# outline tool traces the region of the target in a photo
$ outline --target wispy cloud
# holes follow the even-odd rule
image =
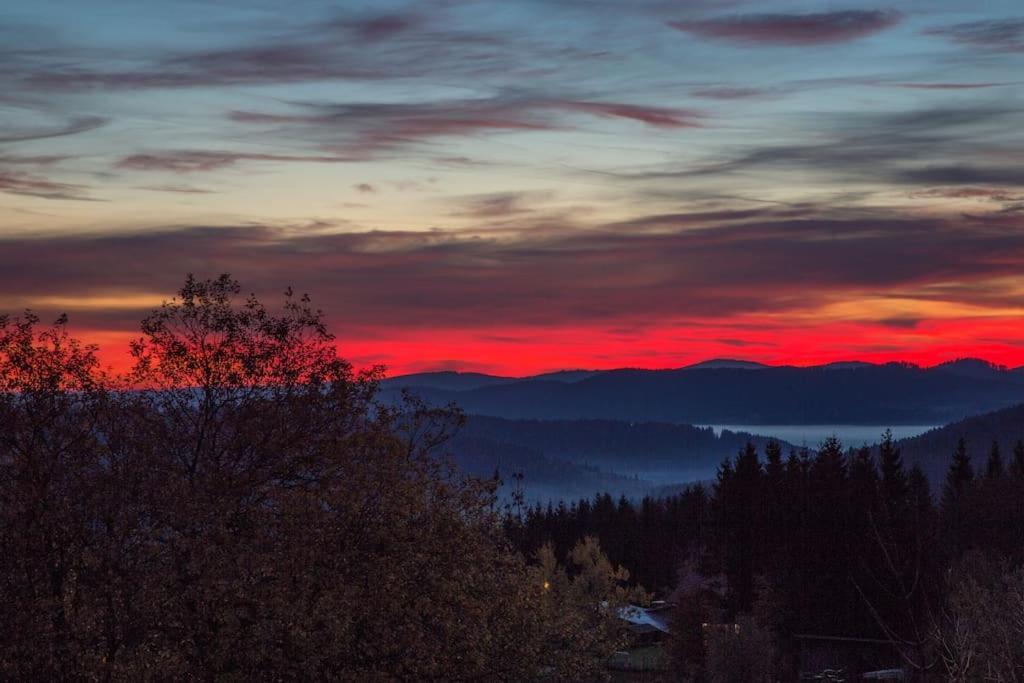
[[[213,194],[214,190],[205,189],[187,185],[151,185],[147,186],[140,186],[140,189],[157,192],[161,192],[183,194]]]
[[[22,142],[74,135],[94,130],[106,124],[108,120],[104,118],[95,116],[80,116],[69,120],[66,124],[55,127],[48,127],[12,128],[0,133],[0,143]]]
[[[564,118],[569,114],[579,114],[629,121],[656,128],[675,129],[700,127],[703,116],[698,112],[688,109],[579,99],[547,98],[511,93],[482,98],[433,102],[336,104],[311,102],[293,104],[290,111],[272,112],[237,110],[229,112],[228,118],[236,123],[267,126],[281,136],[317,140],[322,148],[333,150],[344,156],[366,156],[443,137],[468,136],[490,132],[510,132],[553,131],[579,125]]]
[[[784,144],[751,145],[731,158],[688,163],[679,167],[672,166],[618,176],[638,181],[677,180],[767,172],[813,173],[825,184],[839,180],[877,186],[881,181],[892,187],[950,185],[1018,185],[1024,183],[1024,177],[1013,162],[1012,148],[1005,145],[1006,131],[1024,123],[1024,116],[1013,106],[982,104],[892,112],[844,113],[816,117],[808,124],[809,140]]]
[[[329,155],[293,155],[215,151],[190,150],[186,151],[166,151],[135,154],[124,157],[117,162],[117,168],[139,171],[164,171],[176,173],[190,173],[212,171],[234,166],[240,162],[297,162],[320,163],[343,163],[353,159]]]
[[[87,293],[106,287],[129,293],[171,287],[180,273],[230,270],[247,282],[315,289],[333,317],[371,327],[488,326],[498,319],[508,326],[616,324],[639,318],[661,320],[802,311],[886,292],[906,298],[1004,310],[1020,303],[1015,289],[1000,290],[993,282],[1017,276],[1024,265],[1024,216],[1004,216],[990,227],[971,218],[923,219],[883,213],[840,220],[817,217],[786,218],[766,211],[738,215],[650,216],[580,231],[570,224],[561,231],[495,237],[439,232],[338,232],[327,229],[301,230],[263,225],[175,228],[128,235],[69,236],[48,240],[9,237],[0,239],[0,262],[8,295]]]
[[[668,24],[681,31],[702,37],[740,43],[775,45],[811,45],[847,42],[873,34],[892,26],[901,20],[902,14],[893,10],[847,10],[821,13],[793,14],[754,14],[685,21],[673,21]]]
[[[962,23],[949,26],[930,29],[926,31],[926,35],[942,37],[958,44],[989,51],[1024,52],[1024,18],[1006,18]]]
[[[87,193],[87,188],[81,185],[58,182],[35,175],[19,172],[4,171],[0,168],[0,192],[48,199],[65,200],[94,201]]]

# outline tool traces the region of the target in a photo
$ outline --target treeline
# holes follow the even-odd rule
[[[605,495],[556,506],[513,508],[506,522],[510,533],[524,553],[550,541],[559,557],[582,536],[597,536],[610,559],[628,569],[634,579],[679,604],[677,640],[692,636],[676,653],[679,665],[692,671],[701,667],[699,624],[710,622],[733,622],[754,615],[760,628],[771,635],[775,675],[785,678],[794,673],[797,634],[893,640],[910,670],[937,675],[960,656],[979,658],[979,644],[972,653],[951,653],[950,615],[964,608],[961,594],[965,563],[995,563],[1009,570],[1024,561],[1024,448],[1004,457],[997,445],[973,457],[962,440],[958,446],[938,500],[933,499],[928,480],[917,466],[907,468],[891,435],[886,433],[875,456],[869,448],[846,451],[836,439],[826,440],[815,454],[803,449],[784,455],[778,444],[770,443],[761,456],[752,444],[724,462],[710,491],[696,485],[675,496],[634,502]]]
[[[281,313],[272,312],[255,298],[242,299],[238,284],[226,276],[212,281],[189,279],[177,297],[148,315],[132,348],[134,368],[123,376],[103,371],[93,350],[69,336],[65,319],[46,327],[32,314],[0,320],[0,680],[474,680],[591,680],[601,675],[604,660],[620,645],[615,606],[644,598],[606,558],[595,539],[581,539],[559,563],[548,548],[526,558],[511,548],[495,509],[494,483],[458,475],[436,452],[462,420],[458,411],[430,409],[412,400],[395,407],[376,400],[380,370],[357,373],[337,355],[333,339],[308,300],[287,294]]]
[[[663,422],[633,422],[595,419],[567,420],[512,420],[471,414],[453,445],[458,446],[458,438],[473,437],[530,447],[550,456],[598,465],[640,469],[667,466],[681,467],[681,463],[692,470],[713,469],[720,461],[723,453],[734,452],[749,442],[762,449],[770,439],[766,437],[724,430],[717,434],[713,428]]]
[[[901,440],[900,447],[905,461],[920,464],[931,481],[940,484],[945,476],[951,455],[956,449],[958,440],[962,438],[971,446],[976,460],[980,466],[994,442],[1008,464],[1018,451],[1024,451],[1024,405],[1016,405],[1002,410],[972,416],[940,428],[931,430],[919,435]]]
[[[552,457],[534,448],[520,444],[474,436],[461,430],[445,446],[445,451],[462,473],[485,479],[497,476],[502,483],[498,490],[499,497],[506,500],[511,493],[516,476],[522,476],[524,494],[530,501],[545,501],[589,495],[592,491],[612,491],[638,499],[656,488],[650,482],[605,471],[593,466]]]

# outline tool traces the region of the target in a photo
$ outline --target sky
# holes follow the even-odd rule
[[[445,369],[521,374],[565,368],[675,367],[718,356],[803,365],[840,360],[936,362],[972,355],[1009,365],[1024,365],[1024,12],[1018,1],[914,0],[888,4],[722,0],[436,0],[410,3],[241,0],[39,0],[0,4],[0,312],[68,313],[73,334],[101,347],[104,362],[120,367],[143,316],[179,288],[188,272],[204,278],[228,272],[269,302],[290,285],[323,309],[341,352],[359,366],[383,362],[393,373]]]

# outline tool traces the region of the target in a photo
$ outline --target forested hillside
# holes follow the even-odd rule
[[[932,481],[940,482],[962,438],[977,467],[983,468],[994,449],[1006,467],[1015,459],[1024,458],[1024,404],[1004,409],[970,417],[914,437],[901,440],[899,446],[908,462],[919,464]]]
[[[513,474],[523,474],[522,487],[530,500],[559,499],[603,491],[634,496],[649,492],[653,487],[711,479],[722,458],[736,453],[749,442],[762,448],[769,440],[765,437],[727,431],[717,434],[712,428],[651,422],[627,422],[607,420],[514,420],[472,415],[449,444],[448,451],[458,464],[474,474],[488,475],[497,469],[507,484]]]
[[[416,375],[389,382],[384,396],[397,396],[399,388],[406,386],[436,406],[456,402],[468,413],[518,419],[598,419],[703,424],[889,424],[943,424],[1024,401],[1024,373],[998,368],[980,361],[966,360],[928,368],[896,363],[873,365],[850,363],[812,367],[768,367],[756,369],[731,367],[692,368],[675,370],[618,370],[601,372],[564,382],[542,377],[492,382],[475,377],[457,381],[461,389],[451,388],[455,380],[446,378],[445,387],[417,385]]]

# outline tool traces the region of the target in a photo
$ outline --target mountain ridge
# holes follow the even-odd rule
[[[687,424],[792,425],[850,424],[855,425],[900,425],[943,424],[1024,402],[1024,373],[976,359],[961,359],[927,368],[905,363],[865,364],[855,361],[806,367],[768,366],[755,371],[744,367],[713,367],[652,370],[628,368],[515,378],[457,374],[453,376],[409,375],[385,380],[382,387],[385,400],[404,386],[436,406],[455,402],[469,413],[514,419],[598,419]]]

